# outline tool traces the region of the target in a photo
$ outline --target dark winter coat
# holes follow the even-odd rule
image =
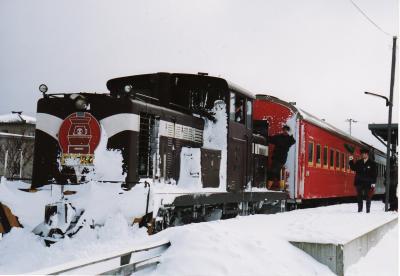
[[[350,168],[356,173],[355,178],[354,185],[357,186],[369,186],[376,183],[377,175],[377,167],[375,162],[369,158],[365,163],[363,159],[357,160],[359,161],[354,162],[354,160],[349,161]]]
[[[272,158],[273,161],[282,164],[284,164],[286,161],[289,149],[295,142],[295,140],[292,135],[279,134],[271,136],[268,136],[268,142],[271,144],[275,145],[275,146]]]

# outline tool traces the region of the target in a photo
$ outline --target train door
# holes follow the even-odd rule
[[[252,104],[251,100],[234,91],[231,91],[230,96],[230,109],[229,120],[228,143],[228,167],[227,171],[228,191],[242,191],[250,179],[249,179],[251,167],[250,157],[251,147],[251,143],[250,138],[252,134],[251,129],[252,115],[251,117],[252,108]]]

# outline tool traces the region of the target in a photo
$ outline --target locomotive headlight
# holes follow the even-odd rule
[[[79,96],[75,98],[75,102],[74,104],[76,109],[81,110],[86,110],[88,105],[87,106],[87,102],[86,98],[80,95]]]
[[[128,84],[129,85],[125,85],[124,88],[124,92],[127,93],[127,94],[131,92],[133,88],[132,85]]]
[[[44,94],[48,91],[48,87],[44,84],[41,84],[39,87],[39,91]]]

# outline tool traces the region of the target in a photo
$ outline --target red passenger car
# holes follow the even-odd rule
[[[254,120],[268,120],[268,135],[274,135],[281,131],[282,125],[288,125],[296,141],[289,151],[287,161],[281,174],[282,180],[286,182],[286,189],[290,197],[290,202],[297,203],[313,203],[331,200],[342,200],[354,197],[356,193],[353,183],[355,174],[348,166],[348,157],[353,154],[356,159],[360,157],[359,148],[369,148],[378,165],[378,177],[376,188],[376,194],[384,194],[383,180],[385,159],[384,153],[353,137],[324,121],[296,107],[292,104],[271,96],[263,95],[257,95],[254,105],[254,111],[253,116]],[[273,145],[269,146],[269,163],[273,154]]]

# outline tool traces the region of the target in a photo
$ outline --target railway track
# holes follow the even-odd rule
[[[85,274],[96,275],[129,275],[140,270],[157,265],[160,261],[159,260],[160,256],[167,250],[170,245],[169,240],[150,244],[132,249],[101,256],[102,257],[91,258],[71,262],[28,273],[31,275],[53,275],[68,274],[81,275]]]

